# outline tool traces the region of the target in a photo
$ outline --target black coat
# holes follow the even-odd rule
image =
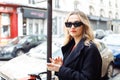
[[[70,40],[72,41],[70,42],[65,46],[62,47],[63,57],[64,55],[63,60],[63,64],[60,68],[59,72],[56,74],[59,78],[59,80],[99,80],[101,79],[101,75],[102,61],[101,56],[96,46],[92,41],[89,46],[84,45],[84,39],[82,39],[78,44],[74,50],[72,50],[73,47],[75,43],[74,40]]]

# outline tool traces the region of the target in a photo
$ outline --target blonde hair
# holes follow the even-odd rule
[[[83,24],[82,38],[85,38],[85,43],[83,44],[88,45],[89,45],[89,42],[92,41],[94,42],[94,36],[93,31],[90,24],[88,17],[86,16],[87,15],[80,11],[73,11],[69,13],[65,19],[65,22],[67,22],[70,16],[73,15],[78,15],[81,21],[82,23],[83,21],[84,26]],[[72,35],[71,37],[67,30],[65,25],[64,24],[64,28],[65,36],[64,45],[65,45],[72,39]]]

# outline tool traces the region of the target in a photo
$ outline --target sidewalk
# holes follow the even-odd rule
[[[120,80],[120,73],[118,74],[113,78],[108,80]]]

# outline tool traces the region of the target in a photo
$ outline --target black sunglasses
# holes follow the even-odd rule
[[[74,27],[81,27],[79,26],[83,25],[83,23],[79,21],[75,21],[74,23],[70,22],[65,22],[65,26],[69,28],[73,27],[71,26],[74,25]]]

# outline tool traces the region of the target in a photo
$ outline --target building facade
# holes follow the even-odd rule
[[[107,30],[111,30],[115,33],[119,33],[120,27],[120,4],[119,6],[120,0],[83,0],[85,1],[79,0],[53,0],[53,35],[59,35],[63,32],[60,31],[63,31],[63,25],[64,19],[67,13],[74,10],[80,10],[87,14],[88,17],[90,21],[91,25],[93,29],[93,30],[100,29]],[[38,4],[37,5],[37,6],[42,7],[43,7],[47,8],[45,4],[48,4],[43,2]],[[43,5],[44,3],[44,7]]]
[[[47,33],[44,26],[45,26],[44,24],[48,23],[46,22],[47,20],[47,14],[46,9],[34,7],[17,4],[9,3],[0,3],[0,45],[4,45],[5,44],[11,39],[17,36],[25,35],[38,34],[43,34]]]
[[[1,42],[5,43],[3,41],[7,42],[6,41],[6,39],[12,38],[17,36],[18,34],[17,30],[18,32],[18,25],[17,27],[18,23],[17,19],[18,21],[17,17],[18,19],[17,10],[18,5],[8,4],[4,4],[0,3],[0,42]]]
[[[16,36],[22,35],[39,34],[47,34],[47,0],[23,0],[22,2],[18,0],[17,1],[11,0],[13,1],[5,0],[0,0],[5,2],[2,2],[7,4],[0,4],[0,37],[3,38],[12,38]],[[87,14],[88,17],[92,26],[93,30],[100,29],[107,30],[111,30],[116,33],[119,33],[120,31],[120,4],[119,6],[120,0],[81,0],[53,0],[53,6],[52,4],[53,9],[52,14],[52,32],[53,36],[57,36],[63,34],[63,31],[64,19],[69,12],[75,10],[80,10]],[[13,5],[13,3],[15,4],[17,5]]]
[[[47,15],[46,9],[35,8],[33,7],[23,6],[25,7],[22,6],[18,8],[18,18],[19,16],[18,22],[18,26],[19,30],[18,31],[18,35],[24,35],[39,34],[44,34],[45,33],[44,30],[44,24],[46,23]]]

